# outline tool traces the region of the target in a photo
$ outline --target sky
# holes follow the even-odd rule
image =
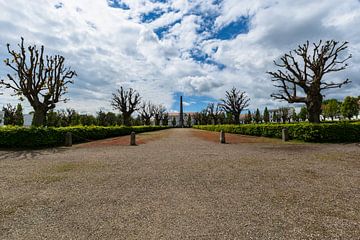
[[[271,99],[270,94],[276,91],[267,72],[275,69],[273,61],[306,41],[317,42],[321,39],[325,40],[348,41],[349,47],[346,53],[353,55],[346,70],[325,77],[332,81],[349,78],[353,83],[345,87],[324,92],[325,98],[343,99],[347,95],[360,96],[360,0],[320,0],[316,1],[300,0],[172,0],[19,0],[0,0],[0,60],[7,58],[6,44],[10,43],[11,48],[16,49],[21,37],[25,37],[25,44],[44,45],[48,55],[59,54],[65,57],[65,64],[78,72],[74,85],[69,86],[69,102],[57,104],[57,109],[69,107],[84,113],[94,113],[100,110],[113,111],[110,103],[112,94],[121,86],[136,89],[141,95],[143,100],[165,105],[169,111],[178,111],[179,96],[183,94],[185,111],[199,111],[210,102],[218,102],[233,86],[247,93],[251,100],[249,109],[275,108],[281,106],[289,106],[288,103]],[[0,107],[8,103],[16,104],[19,100],[6,90],[1,90]],[[4,79],[10,70],[0,61],[0,78]],[[24,101],[25,111],[31,110],[28,104]]]

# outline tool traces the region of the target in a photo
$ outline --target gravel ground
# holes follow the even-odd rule
[[[258,139],[228,135],[229,139],[241,139],[228,144],[217,144],[218,134],[190,129],[173,129],[139,135],[139,138],[148,139],[137,146],[98,143],[76,145],[71,148],[62,148],[28,151],[0,151],[0,239],[360,239],[360,148],[358,144],[326,144],[284,143],[278,140]]]

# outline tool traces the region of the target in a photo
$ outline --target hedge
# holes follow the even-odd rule
[[[40,127],[36,128],[28,128],[22,127],[9,126],[5,127],[0,127],[0,148],[35,148],[59,146],[63,145],[65,140],[65,135],[67,132],[71,132],[73,137],[72,136],[73,143],[79,143],[87,141],[109,138],[119,136],[128,135],[133,131],[137,133],[160,130],[168,128],[169,127],[157,126],[138,126],[134,127],[116,126],[111,127],[91,126],[83,126],[63,127],[55,128],[51,127],[47,128]]]
[[[253,124],[231,125],[199,125],[193,126],[193,128],[211,131],[219,131],[223,130],[225,132],[239,134],[268,137],[281,138],[283,127],[288,129],[290,139],[294,139],[309,142],[326,142],[330,143],[351,142],[360,142],[360,126],[359,122],[354,123],[342,122],[330,124],[329,123],[323,124],[300,123],[280,124]]]

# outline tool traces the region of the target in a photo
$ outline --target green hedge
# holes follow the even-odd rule
[[[35,148],[59,146],[64,144],[65,136],[66,132],[71,132],[73,137],[73,143],[79,143],[88,141],[114,137],[119,136],[128,135],[133,131],[137,133],[160,130],[168,128],[169,127],[155,126],[138,126],[134,127],[116,126],[112,127],[90,126],[72,126],[74,127],[44,128],[35,128],[13,127],[0,127],[0,148]]]
[[[340,122],[341,123],[325,124],[297,123],[283,124],[254,124],[232,125],[196,125],[194,128],[211,131],[219,131],[223,130],[225,132],[239,134],[268,137],[281,138],[283,128],[287,128],[291,139],[301,140],[308,142],[328,142],[332,143],[347,142],[360,142],[360,124],[356,123]]]

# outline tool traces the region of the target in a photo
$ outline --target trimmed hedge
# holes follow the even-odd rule
[[[83,126],[63,127],[55,128],[51,127],[47,128],[29,128],[10,126],[8,127],[0,127],[0,147],[5,148],[35,148],[59,146],[63,145],[65,140],[65,134],[71,131],[73,143],[79,143],[88,141],[128,135],[133,131],[137,133],[160,130],[168,128],[169,127],[157,126],[137,126],[133,127],[117,126],[110,127],[92,126]]]
[[[289,136],[292,139],[300,140],[308,142],[326,142],[330,143],[351,142],[360,142],[360,126],[359,122],[354,123],[342,122],[330,124],[329,123],[323,124],[300,123],[280,124],[254,124],[232,125],[197,125],[192,127],[198,129],[212,131],[219,131],[223,130],[225,132],[239,134],[258,136],[268,137],[281,138],[283,128],[288,128]]]

